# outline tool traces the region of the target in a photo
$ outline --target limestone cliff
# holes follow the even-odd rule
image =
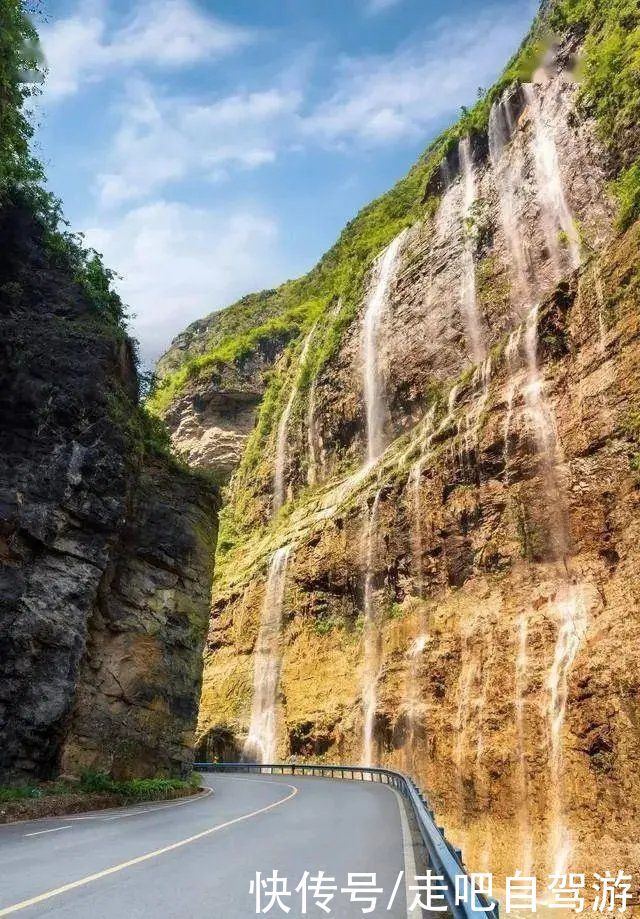
[[[440,817],[473,869],[638,870],[640,671],[635,648],[640,634],[638,520],[640,233],[630,176],[640,155],[635,116],[619,102],[609,110],[588,94],[606,70],[597,55],[638,42],[637,4],[553,3],[500,82],[464,121],[436,142],[400,185],[357,217],[311,275],[299,282],[300,302],[309,306],[292,343],[274,349],[275,366],[241,462],[227,492],[205,666],[199,733],[203,752],[216,756],[307,757],[346,762],[377,761],[407,768],[425,785]],[[559,31],[542,58],[532,49],[549,23]],[[188,386],[207,386],[207,364],[190,365]],[[180,386],[174,387],[169,415],[180,408]],[[617,50],[615,74],[623,71],[624,52]]]
[[[201,651],[206,631],[216,532],[217,494],[211,486],[182,469],[155,448],[143,414],[137,409],[138,387],[131,342],[97,314],[80,284],[47,241],[45,229],[28,208],[6,205],[0,211],[0,776],[49,778],[61,769],[72,773],[88,767],[109,770],[117,777],[182,773],[189,765],[201,677]]]

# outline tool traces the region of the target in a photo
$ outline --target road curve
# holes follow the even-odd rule
[[[49,917],[80,919],[211,917],[217,919],[245,919],[257,915],[255,898],[249,887],[257,872],[270,877],[275,869],[288,881],[292,896],[283,899],[293,919],[302,915],[301,894],[294,891],[306,870],[315,876],[321,870],[334,879],[338,890],[330,904],[331,916],[346,919],[363,916],[362,907],[338,888],[346,887],[348,872],[376,873],[376,885],[384,890],[372,915],[408,919],[406,885],[416,871],[401,799],[392,789],[379,784],[294,777],[206,775],[202,781],[214,791],[205,796],[174,802],[0,826],[0,916]],[[326,916],[309,894],[307,915]],[[266,915],[285,916],[276,904]],[[394,889],[393,905],[387,910]]]

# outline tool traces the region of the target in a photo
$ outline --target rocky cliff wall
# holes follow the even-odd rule
[[[493,105],[488,131],[461,138],[425,191],[424,212],[370,265],[359,306],[350,316],[338,302],[275,364],[279,387],[266,403],[228,494],[205,664],[199,733],[203,751],[228,758],[242,751],[350,762],[375,761],[406,767],[425,785],[442,821],[475,870],[638,870],[640,675],[634,649],[640,625],[637,590],[638,416],[638,308],[640,304],[640,229],[615,230],[609,155],[578,102],[572,71],[581,39],[569,34],[530,83],[512,85]],[[279,481],[284,484],[284,506],[274,500]]]
[[[62,763],[68,772],[89,766],[122,775],[166,773],[178,774],[189,761],[200,679],[200,653],[206,625],[216,528],[217,497],[212,489],[148,449],[137,403],[137,383],[131,343],[97,317],[81,288],[48,248],[43,230],[28,212],[7,207],[0,214],[0,770],[2,777],[55,775]]]

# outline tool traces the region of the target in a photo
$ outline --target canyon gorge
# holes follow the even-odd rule
[[[184,330],[159,360],[148,393],[111,270],[62,223],[60,202],[44,190],[42,166],[31,158],[27,81],[42,67],[35,30],[19,2],[10,1],[13,58],[0,73],[0,705],[0,779],[10,786],[103,772],[116,779],[190,776],[193,759],[385,765],[413,776],[469,869],[493,874],[640,871],[640,13],[637,0],[544,0],[528,35],[496,83],[439,136],[392,189],[362,209],[309,273],[215,311]]]
[[[407,770],[424,786],[441,822],[474,871],[640,870],[640,698],[638,573],[640,434],[640,227],[633,213],[621,221],[614,182],[636,169],[640,141],[633,117],[608,137],[587,90],[610,30],[622,41],[639,33],[637,5],[545,4],[531,34],[497,86],[428,150],[397,188],[361,212],[308,277],[247,299],[196,324],[176,340],[159,365],[160,383],[150,403],[171,429],[174,447],[194,466],[217,473],[226,484],[198,729],[199,756],[383,764]]]

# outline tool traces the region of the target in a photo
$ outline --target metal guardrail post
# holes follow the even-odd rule
[[[444,828],[436,825],[434,814],[425,797],[409,776],[394,770],[374,767],[326,765],[320,766],[290,764],[291,775],[295,775],[298,768],[302,775],[316,776],[318,768],[322,778],[327,772],[330,778],[349,776],[353,781],[359,773],[359,780],[377,782],[391,785],[410,802],[428,857],[430,867],[438,875],[443,876],[447,890],[445,896],[450,912],[454,919],[476,919],[483,914],[494,919],[499,919],[499,903],[495,900],[475,893],[468,873],[464,866],[461,851],[446,840]],[[194,763],[195,771],[224,773],[235,771],[262,774],[284,774],[288,764],[206,763]],[[471,903],[456,903],[456,877],[467,877],[467,889],[470,893]]]

